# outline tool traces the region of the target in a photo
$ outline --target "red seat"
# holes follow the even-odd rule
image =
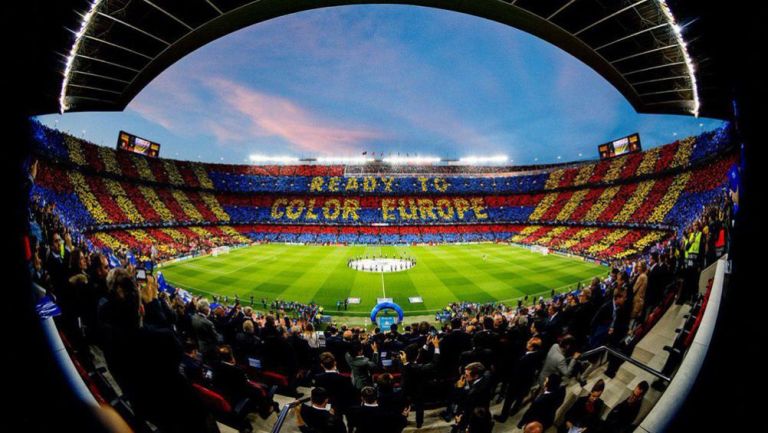
[[[220,414],[227,414],[232,412],[232,407],[226,399],[225,399],[219,394],[214,391],[195,383],[192,384],[198,394],[206,405],[213,411]]]

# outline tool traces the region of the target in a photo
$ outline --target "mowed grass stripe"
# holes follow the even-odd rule
[[[161,268],[168,281],[190,290],[233,297],[235,293],[243,300],[252,295],[257,303],[261,298],[293,300],[304,302],[314,301],[324,306],[329,314],[335,314],[335,301],[351,296],[361,297],[362,305],[351,305],[348,314],[367,314],[381,295],[381,273],[358,272],[348,268],[347,259],[364,255],[398,257],[402,254],[417,259],[417,266],[407,271],[383,274],[386,294],[410,313],[433,312],[456,300],[484,302],[542,293],[572,285],[596,275],[605,275],[608,271],[605,267],[554,255],[543,256],[520,247],[500,244],[449,245],[404,247],[354,246],[350,247],[265,244],[238,249],[217,257],[202,257]],[[409,304],[410,296],[422,296],[424,304]]]

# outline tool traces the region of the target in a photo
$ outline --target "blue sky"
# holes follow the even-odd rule
[[[328,8],[299,13],[258,24],[216,40],[184,58],[156,78],[120,113],[72,113],[39,117],[45,124],[81,136],[95,143],[113,147],[121,129],[162,144],[161,156],[177,159],[243,163],[251,153],[305,157],[323,155],[358,156],[362,152],[406,153],[445,157],[505,154],[516,163],[553,162],[597,157],[596,145],[638,131],[645,149],[720,126],[720,120],[679,116],[639,115],[610,84],[585,65],[558,48],[519,30],[491,21],[447,11],[410,6],[372,5]]]

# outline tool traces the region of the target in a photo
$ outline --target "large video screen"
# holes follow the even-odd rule
[[[120,131],[118,136],[117,147],[118,150],[123,150],[139,154],[150,157],[159,157],[160,144],[156,143],[123,131]]]
[[[638,132],[630,135],[598,146],[598,151],[601,159],[610,158],[630,153],[640,152],[642,149]]]

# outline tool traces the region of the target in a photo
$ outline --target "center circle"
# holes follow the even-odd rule
[[[348,261],[348,267],[354,270],[362,272],[401,272],[413,268],[416,264],[415,259],[407,258],[366,257],[361,258],[353,258]]]

